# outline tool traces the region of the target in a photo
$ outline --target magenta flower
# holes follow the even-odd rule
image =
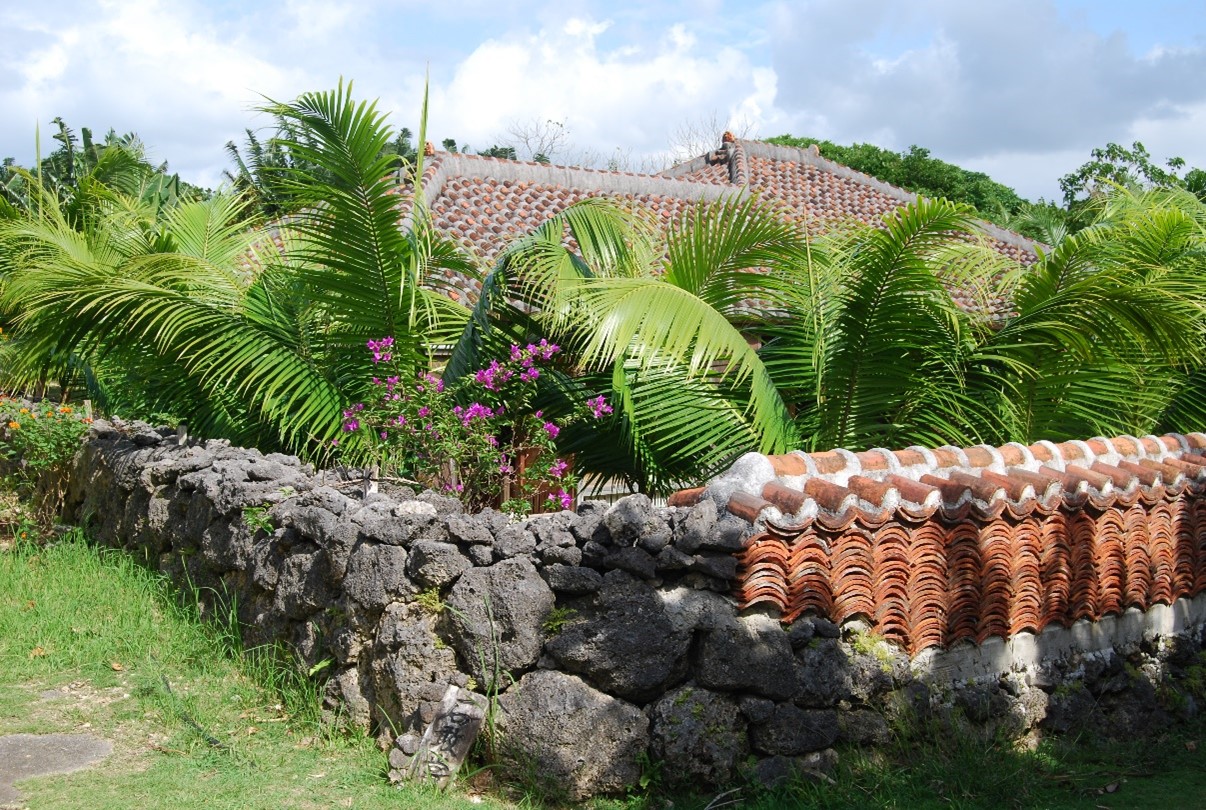
[[[474,376],[475,381],[489,390],[496,391],[514,375],[513,371],[500,364],[497,360],[493,360],[488,368],[478,370]]]
[[[571,509],[573,502],[573,497],[563,489],[559,489],[558,492],[548,495],[547,500],[555,505],[559,504],[562,509]]]
[[[474,419],[487,419],[491,418],[496,414],[488,407],[477,402],[473,402],[467,409],[462,410],[454,409],[464,426],[468,426]]]
[[[535,381],[541,375],[538,369],[534,367],[529,367],[519,375],[522,381],[529,382]]]
[[[562,477],[568,467],[568,463],[566,461],[559,459],[550,466],[549,471],[550,476],[557,478]]]
[[[561,428],[553,422],[545,422],[542,427],[548,435],[550,439],[554,439],[559,435]]]
[[[592,399],[587,400],[586,404],[590,409],[594,418],[599,419],[604,415],[613,413],[613,408],[607,404],[603,396],[600,395]]]
[[[366,345],[372,354],[374,363],[388,362],[393,358],[390,350],[394,342],[393,337],[386,337],[379,340],[368,340]]]

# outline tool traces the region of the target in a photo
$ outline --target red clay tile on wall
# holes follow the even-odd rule
[[[739,582],[735,593],[744,605],[776,605],[786,622],[811,611],[840,622],[858,616],[914,653],[931,646],[1029,632],[1173,601],[1206,592],[1206,458],[1181,448],[1206,446],[1206,435],[1170,436],[1094,442],[1115,464],[1093,461],[1088,470],[1079,443],[1032,446],[1031,458],[977,447],[962,451],[972,463],[997,458],[1020,462],[999,473],[974,464],[953,467],[948,463],[960,453],[954,448],[932,452],[935,464],[927,465],[921,451],[909,451],[909,475],[877,470],[868,462],[885,454],[814,453],[809,458],[814,475],[795,474],[764,484],[757,495],[737,491],[729,501],[729,511],[754,522],[754,533],[739,555]],[[792,526],[774,524],[771,504],[787,515],[816,515]],[[847,474],[847,463],[857,464],[858,474]]]

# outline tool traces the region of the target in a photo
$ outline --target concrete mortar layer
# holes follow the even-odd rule
[[[834,767],[836,746],[874,746],[890,740],[888,721],[902,704],[957,729],[965,716],[985,735],[1094,727],[1124,737],[1159,730],[1174,712],[1156,697],[1184,693],[1178,712],[1197,705],[1177,684],[1202,664],[1203,597],[1033,636],[1023,634],[910,659],[864,624],[806,615],[786,625],[766,606],[737,610],[737,557],[752,528],[708,499],[683,507],[654,507],[644,494],[521,521],[492,511],[467,515],[455,499],[402,489],[364,495],[361,480],[316,471],[292,457],[236,448],[222,441],[180,443],[173,429],[97,421],[77,457],[67,493],[65,518],[85,524],[94,541],[128,550],[204,600],[203,613],[221,615],[235,605],[248,646],[278,643],[293,649],[306,669],[324,662],[325,696],[333,715],[376,736],[399,774],[451,688],[498,699],[502,757],[546,773],[559,795],[575,799],[633,789],[645,758],[662,763],[662,773],[692,789],[774,780]]]
[[[974,680],[990,680],[1016,672],[1033,672],[1053,662],[1087,654],[1100,654],[1133,650],[1145,642],[1153,643],[1160,639],[1200,632],[1206,624],[1206,593],[1195,597],[1178,599],[1173,605],[1158,604],[1145,611],[1132,608],[1119,615],[1106,616],[1095,622],[1082,620],[1069,627],[1049,626],[1038,634],[1023,632],[1006,638],[994,637],[979,644],[965,643],[947,649],[930,648],[913,656],[909,665],[915,677],[936,684],[952,684]]]

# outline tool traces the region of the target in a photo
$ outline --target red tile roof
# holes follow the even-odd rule
[[[1206,592],[1206,433],[989,447],[848,451],[770,456],[749,453],[705,488],[678,493],[671,502],[682,506],[706,497],[753,524],[753,533],[741,554],[737,595],[743,606],[766,603],[778,606],[787,622],[809,611],[840,621],[862,615],[881,633],[915,653],[927,647],[1031,631],[1172,601]]]
[[[786,214],[804,223],[854,219],[871,224],[901,204],[915,200],[917,196],[820,157],[819,152],[739,140],[725,143],[721,149],[656,175],[583,169],[468,155],[439,152],[427,163],[421,185],[424,198],[437,229],[490,263],[510,240],[529,232],[571,204],[588,197],[607,196],[642,207],[670,222],[701,201],[758,193],[764,201],[780,205]],[[984,222],[983,229],[1000,253],[1027,264],[1035,260],[1035,242]],[[448,279],[472,297],[477,294],[477,283],[464,279]],[[970,309],[975,304],[957,294],[959,302]]]

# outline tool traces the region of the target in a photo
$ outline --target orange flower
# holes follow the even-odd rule
[[[9,429],[20,429],[20,423],[16,421],[10,421],[7,425]]]
[[[69,406],[63,405],[58,410],[59,413],[68,414],[72,413],[73,409]]]
[[[28,408],[21,408],[19,413],[23,414],[27,414],[30,412]]]

